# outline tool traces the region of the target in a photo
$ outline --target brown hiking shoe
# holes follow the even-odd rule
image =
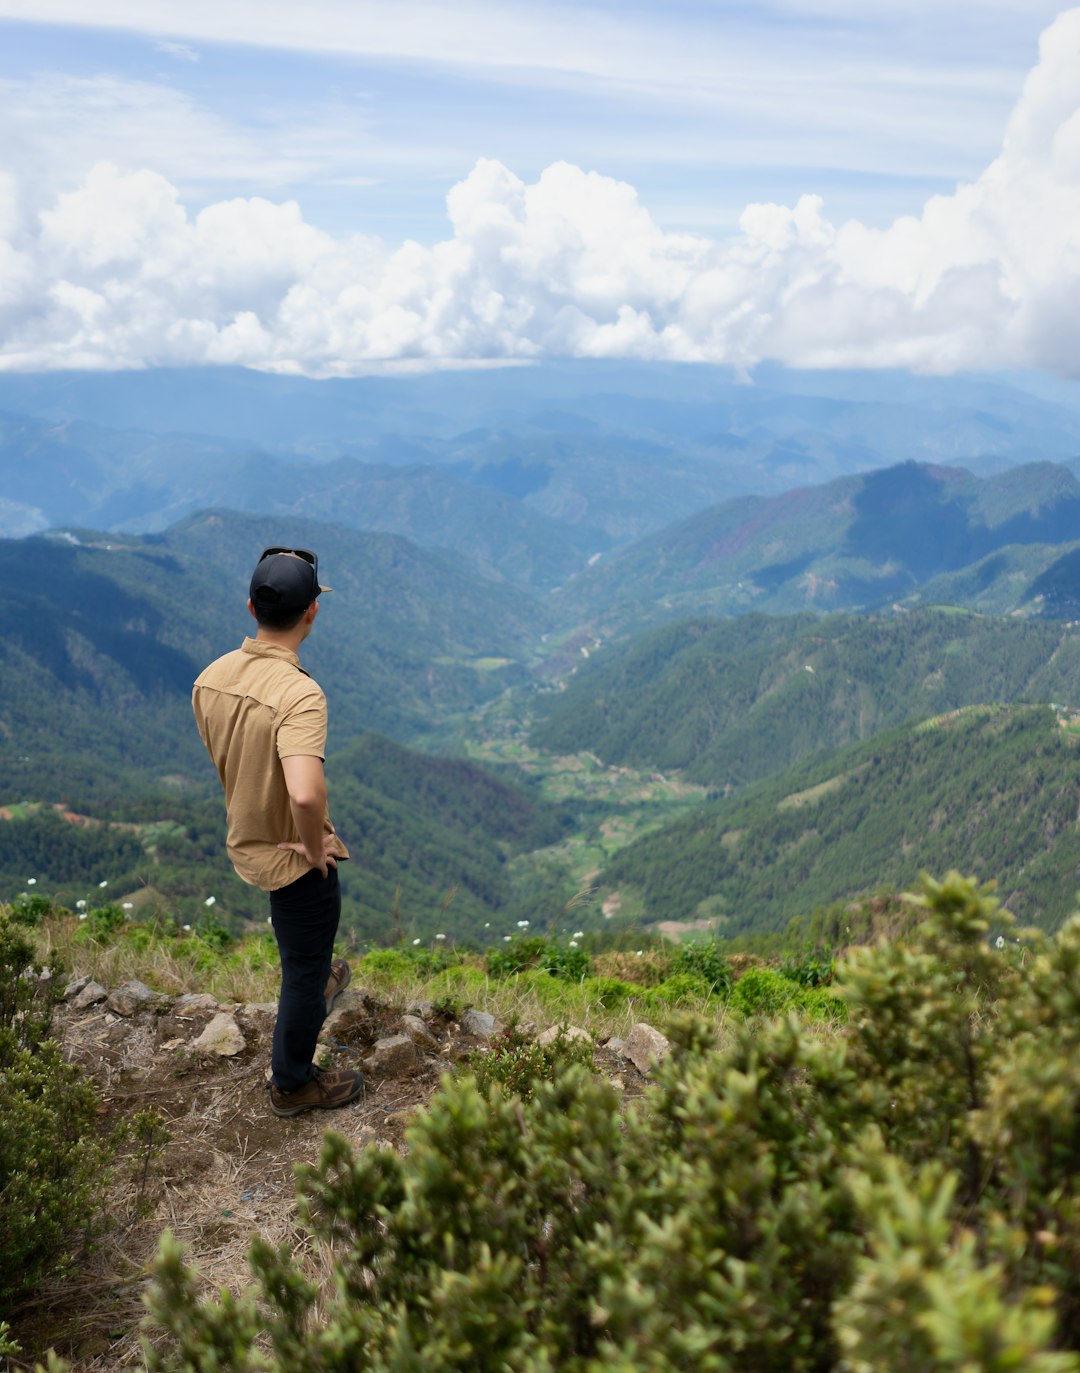
[[[351,967],[345,959],[339,959],[332,963],[330,976],[327,982],[325,993],[326,1014],[329,1015],[337,998],[349,983],[351,979]]]
[[[270,1085],[270,1104],[272,1112],[278,1117],[292,1117],[313,1109],[331,1109],[346,1105],[356,1099],[364,1091],[364,1079],[360,1073],[349,1069],[327,1070],[316,1068],[312,1079],[303,1087],[291,1093],[281,1091],[274,1085]]]

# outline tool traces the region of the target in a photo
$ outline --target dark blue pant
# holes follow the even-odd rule
[[[337,870],[330,866],[326,879],[314,868],[294,882],[269,894],[272,924],[280,955],[282,982],[272,1048],[272,1083],[281,1091],[290,1092],[300,1089],[312,1078],[314,1052],[325,1015],[325,990],[331,967],[334,941],[340,919],[341,899]]]

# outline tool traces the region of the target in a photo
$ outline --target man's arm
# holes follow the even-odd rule
[[[293,819],[300,837],[300,844],[284,842],[277,846],[283,849],[290,848],[301,854],[312,868],[318,868],[323,876],[327,876],[328,867],[337,867],[335,856],[327,852],[327,844],[333,845],[334,837],[324,832],[327,795],[323,763],[321,757],[306,755],[292,755],[281,759]]]

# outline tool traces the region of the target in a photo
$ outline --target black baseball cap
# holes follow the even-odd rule
[[[273,547],[263,550],[251,580],[249,594],[256,607],[286,610],[303,610],[322,593],[333,589],[319,584],[317,555],[309,550],[296,548]]]

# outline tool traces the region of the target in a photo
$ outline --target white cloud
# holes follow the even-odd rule
[[[201,60],[199,54],[186,44],[165,40],[160,40],[154,43],[155,50],[163,52],[182,61],[193,63],[197,63]]]
[[[1062,15],[1047,31],[996,158],[978,179],[883,230],[828,221],[820,198],[807,194],[792,207],[752,204],[743,213],[738,234],[722,241],[663,231],[627,183],[557,162],[529,185],[496,161],[482,160],[447,196],[452,236],[430,247],[408,241],[393,249],[364,236],[333,237],[306,223],[297,203],[235,197],[191,214],[167,176],[102,164],[37,216],[25,213],[16,184],[0,181],[0,224],[9,231],[0,249],[0,366],[10,368],[103,367],[212,362],[340,375],[392,364],[412,367],[562,355],[689,359],[749,366],[766,357],[798,366],[901,366],[932,370],[1036,365],[1077,376],[1080,356],[1080,14],[1080,8]]]

